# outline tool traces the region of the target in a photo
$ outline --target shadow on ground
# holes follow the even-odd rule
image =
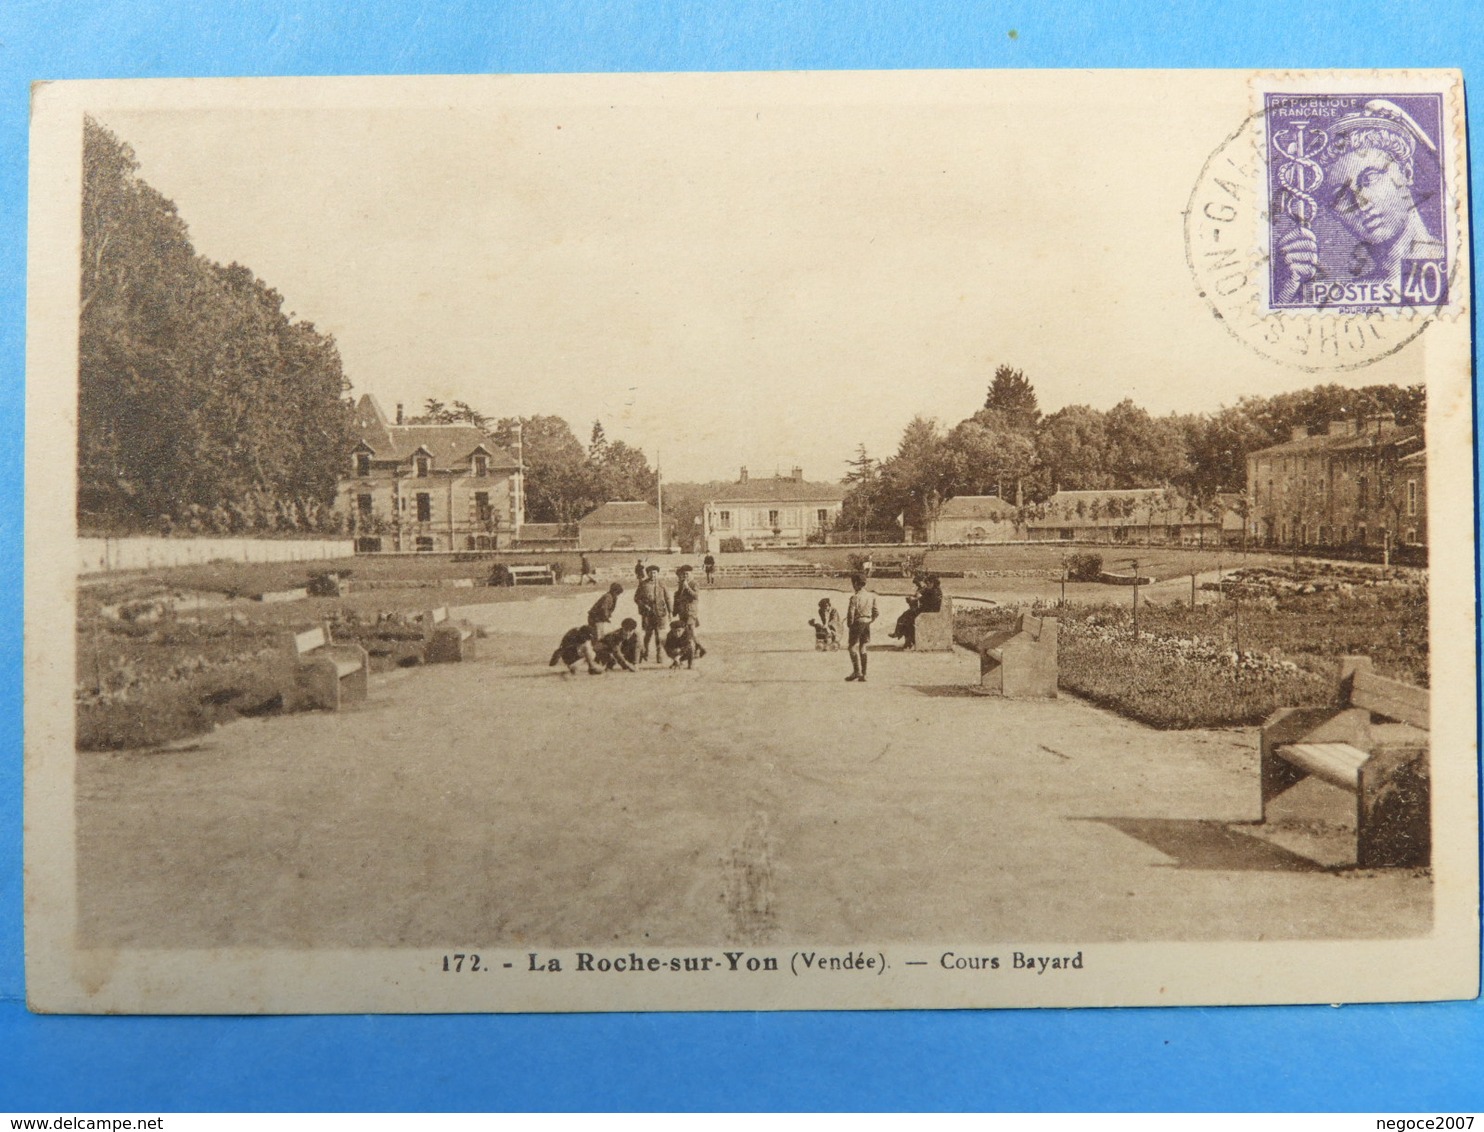
[[[1113,818],[1075,818],[1071,820],[1101,823],[1139,841],[1172,859],[1170,867],[1178,869],[1228,871],[1329,872],[1324,866],[1235,828],[1225,822],[1181,819]]]

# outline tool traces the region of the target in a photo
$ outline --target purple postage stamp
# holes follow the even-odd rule
[[[1269,212],[1270,281],[1269,300],[1271,309],[1408,308],[1435,309],[1447,303],[1449,271],[1445,226],[1442,99],[1440,94],[1267,94],[1265,102]]]

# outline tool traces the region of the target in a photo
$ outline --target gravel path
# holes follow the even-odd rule
[[[808,625],[818,593],[740,589],[704,595],[702,636],[711,652],[696,670],[567,678],[544,664],[561,631],[581,621],[591,593],[463,610],[489,627],[491,659],[373,676],[370,703],[346,712],[240,722],[178,750],[78,755],[80,933],[88,945],[333,947],[447,944],[559,947],[613,941],[676,944],[954,940],[1074,941],[1393,937],[1428,931],[1432,888],[1426,874],[1365,874],[1323,867],[1347,842],[1315,827],[1258,828],[1255,737],[1251,731],[1157,733],[1066,697],[1054,702],[1000,702],[964,693],[978,673],[973,655],[873,653],[869,685],[845,684],[846,655],[815,653]],[[901,603],[884,600],[879,642]]]

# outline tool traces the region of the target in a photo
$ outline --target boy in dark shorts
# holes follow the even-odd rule
[[[637,620],[625,617],[618,629],[604,635],[597,642],[594,648],[596,662],[608,672],[617,667],[631,672],[636,671],[639,644]]]
[[[683,659],[687,668],[692,668],[697,654],[697,649],[690,625],[684,621],[677,619],[671,621],[669,629],[664,641],[664,652],[672,659],[671,668],[678,668]]]
[[[595,650],[595,635],[590,624],[569,629],[553,653],[549,662],[549,667],[556,667],[559,663],[565,665],[569,674],[576,675],[580,661],[586,661],[589,674],[598,675],[604,671],[598,666]]]
[[[848,651],[851,659],[853,671],[851,675],[845,678],[847,682],[866,682],[869,640],[871,625],[878,616],[876,595],[866,588],[867,580],[865,574],[857,573],[852,578],[853,592],[849,601],[846,617],[849,637]]]
[[[660,567],[651,564],[647,569],[647,579],[638,586],[635,595],[635,601],[640,614],[642,633],[639,656],[641,661],[647,661],[652,638],[656,664],[664,662],[663,641],[666,626],[672,613],[669,593],[660,578]]]

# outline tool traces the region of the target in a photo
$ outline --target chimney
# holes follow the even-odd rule
[[[1352,419],[1337,419],[1329,422],[1327,428],[1327,435],[1334,437],[1352,437],[1356,435],[1356,422]]]
[[[404,408],[403,403],[399,402],[396,405],[396,425],[404,425]]]
[[[793,481],[802,483],[804,479],[802,467],[795,466],[792,470],[791,477]]]
[[[748,470],[746,466],[742,466],[740,472],[739,483],[748,483]]]
[[[1291,430],[1290,441],[1299,441],[1307,439],[1309,434],[1306,425],[1299,424],[1291,426]]]

